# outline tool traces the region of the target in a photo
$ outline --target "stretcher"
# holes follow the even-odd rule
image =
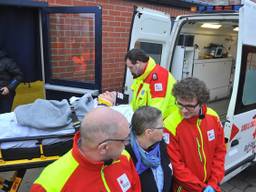
[[[72,114],[71,113],[72,123],[72,129],[52,130],[39,130],[29,127],[19,125],[16,120],[15,115],[13,112],[0,115],[0,172],[15,171],[11,179],[6,179],[0,178],[0,190],[7,192],[9,191],[12,192],[18,191],[22,181],[27,169],[43,167],[51,163],[56,160],[65,153],[72,148],[72,140],[75,133],[80,127],[80,123],[72,109],[71,108]],[[113,108],[123,114],[127,119],[130,122],[133,112],[129,105],[121,105],[115,106]]]
[[[0,130],[0,172],[14,171],[14,173],[10,179],[2,178],[0,176],[0,190],[7,192],[9,191],[12,192],[18,191],[19,188],[27,170],[34,168],[43,167],[51,163],[56,160],[65,153],[72,148],[72,140],[75,133],[79,128],[80,126],[78,119],[72,120],[73,125],[72,129],[48,130],[40,130],[34,129],[30,127],[20,126],[16,121],[14,113],[13,112],[0,115],[0,123],[1,121]]]
[[[0,172],[14,171],[13,177],[9,180],[0,178],[0,189],[3,191],[18,191],[20,185],[25,174],[27,169],[43,167],[51,163],[57,159],[62,155],[72,148],[72,140],[74,133],[62,135],[49,135],[45,136],[23,137],[3,139],[0,139],[0,145],[4,143],[13,142],[24,142],[33,141],[37,143],[33,147],[19,148],[10,148],[4,149],[0,148]],[[44,140],[48,140],[51,139],[58,139],[58,141],[51,144],[44,145]]]

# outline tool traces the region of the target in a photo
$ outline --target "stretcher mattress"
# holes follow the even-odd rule
[[[75,133],[75,129],[74,128],[64,129],[37,129],[32,127],[24,126],[21,125],[17,123],[16,117],[14,112],[10,112],[10,113],[1,114],[0,117],[0,145],[1,149],[20,148],[31,148],[39,146],[37,145],[38,141],[36,140],[19,141],[7,142],[1,142],[2,139],[9,139],[14,138],[13,141],[16,138],[22,138],[38,136],[53,136],[73,134]],[[118,106],[113,106],[112,108],[117,111],[118,111],[124,115],[130,123],[133,112],[130,106],[128,105],[120,105]],[[57,143],[59,142],[69,140],[66,138],[59,138],[57,137],[55,138],[52,137],[48,139],[43,139],[42,143],[43,145],[47,145]]]
[[[14,112],[10,113],[1,114],[0,116],[0,145],[1,149],[20,148],[31,148],[39,146],[37,145],[38,141],[36,140],[21,141],[5,142],[1,142],[1,140],[5,139],[16,138],[23,138],[37,136],[50,136],[48,135],[54,136],[71,134],[75,132],[75,129],[47,129],[41,130],[30,127],[22,126],[18,124]],[[43,145],[47,145],[62,142],[64,142],[71,139],[65,138],[61,138],[57,137],[55,138],[43,139],[42,142]]]
[[[75,130],[74,128],[64,129],[38,129],[31,127],[23,126],[17,123],[15,112],[0,114],[0,144],[2,159],[6,161],[11,160],[29,159],[41,157],[42,154],[39,143],[41,142],[43,150],[43,155],[47,157],[52,156],[56,156],[62,155],[72,148],[73,141],[72,140]],[[130,123],[133,112],[129,105],[120,105],[112,107],[113,109],[118,111],[124,115]],[[12,166],[2,166],[0,171],[11,170],[13,166],[16,167],[15,168],[19,165],[12,165]],[[41,162],[43,163],[37,163],[29,167],[38,167],[47,162]],[[21,163],[19,166],[24,166]]]

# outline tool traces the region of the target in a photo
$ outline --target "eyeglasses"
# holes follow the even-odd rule
[[[106,139],[99,143],[98,146],[106,142],[110,142],[109,141],[111,142],[112,141],[118,142],[122,142],[124,145],[128,145],[130,142],[130,137],[131,137],[129,132],[129,135],[123,139],[119,139],[113,138]]]
[[[194,105],[185,105],[177,101],[176,102],[176,106],[177,104],[178,108],[183,109],[184,108],[189,111],[191,111],[195,109],[199,104],[200,103],[198,103]]]
[[[162,127],[151,128],[151,129],[155,129],[160,130],[164,129],[163,125]]]

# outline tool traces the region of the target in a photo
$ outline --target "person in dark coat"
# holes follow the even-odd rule
[[[21,71],[13,60],[7,56],[6,52],[0,50],[0,114],[3,113],[10,112],[11,110],[15,94],[15,90],[18,85],[22,80],[23,79],[23,75]]]
[[[132,118],[131,123],[131,142],[126,148],[131,155],[137,171],[140,177],[142,192],[170,192],[172,188],[172,166],[166,151],[166,144],[163,140],[163,121],[161,111],[156,108],[148,106],[144,106],[135,111]]]

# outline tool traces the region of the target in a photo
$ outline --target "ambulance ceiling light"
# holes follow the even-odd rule
[[[218,29],[223,25],[221,25],[217,23],[204,23],[200,26],[203,28],[217,29]]]
[[[234,29],[233,27],[233,31],[239,31],[239,27],[235,27]]]

